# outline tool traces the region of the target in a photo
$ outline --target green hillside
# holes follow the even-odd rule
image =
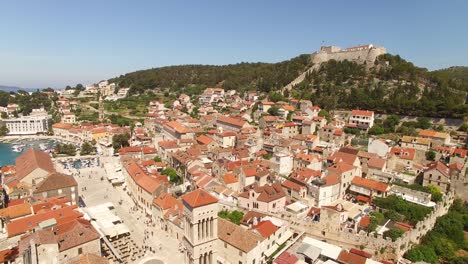
[[[325,109],[348,109],[357,108],[373,110],[378,112],[439,117],[454,117],[458,118],[467,116],[468,108],[465,103],[468,89],[467,77],[462,73],[468,69],[464,67],[451,68],[433,72],[415,66],[396,55],[385,54],[379,57],[372,67],[368,67],[347,61],[339,62],[332,60],[322,64],[320,69],[309,74],[303,82],[297,85],[290,91],[285,91],[285,96],[293,98],[310,100]],[[311,66],[310,55],[301,55],[290,60],[277,63],[243,63],[219,66],[207,65],[187,65],[163,67],[129,73],[110,80],[117,83],[121,87],[131,87],[130,95],[140,94],[147,90],[152,90],[160,88],[169,89],[172,95],[176,95],[182,92],[190,94],[198,94],[206,87],[215,86],[242,91],[255,89],[262,92],[278,91]]]
[[[227,89],[257,89],[261,91],[268,91],[271,89],[278,89],[289,83],[301,73],[309,67],[309,55],[301,55],[290,60],[277,63],[242,63],[218,66],[210,65],[191,65],[171,66],[138,71],[126,74],[110,80],[117,83],[122,87],[131,87],[130,94],[140,93],[146,89],[163,88],[171,88],[176,91],[183,87],[191,85],[216,86],[221,86]]]
[[[347,61],[339,62],[332,60],[322,64],[320,69],[307,75],[304,81],[293,88],[290,95],[296,98],[311,100],[325,109],[351,109],[355,108],[368,109],[384,113],[439,117],[453,117],[460,118],[468,115],[468,107],[465,103],[467,95],[467,82],[448,78],[442,78],[422,68],[417,67],[398,56],[386,54],[377,58],[374,66],[369,70],[363,65]]]

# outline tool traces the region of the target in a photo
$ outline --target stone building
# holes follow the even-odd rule
[[[33,196],[38,196],[44,198],[48,198],[63,195],[71,200],[71,204],[78,204],[78,184],[72,175],[70,175],[54,172],[50,174],[42,181],[33,188]]]
[[[218,232],[218,200],[210,194],[202,189],[199,189],[182,196],[182,200],[184,207],[184,218],[183,222],[184,230],[184,238],[182,242],[185,249],[185,263],[192,264],[212,264],[216,263],[216,259]]]

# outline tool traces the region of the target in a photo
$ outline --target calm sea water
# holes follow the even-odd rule
[[[47,144],[48,148],[53,148],[54,144],[55,146],[55,141],[51,140],[19,140],[21,141],[17,141],[10,143],[0,143],[0,166],[10,165],[14,165],[15,163],[15,159],[23,153],[29,149],[32,148],[40,149],[39,146],[40,144],[45,143]],[[22,152],[16,152],[12,151],[12,146],[18,144],[24,144],[25,146]]]

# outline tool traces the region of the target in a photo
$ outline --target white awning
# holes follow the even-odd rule
[[[280,245],[284,243],[291,237],[292,237],[293,233],[289,230],[287,230],[282,234],[281,238],[276,241],[277,244]]]
[[[264,252],[264,255],[268,257],[269,257],[276,251],[279,246],[276,244],[274,244],[271,248]]]

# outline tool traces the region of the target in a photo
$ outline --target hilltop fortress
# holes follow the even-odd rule
[[[374,46],[373,44],[364,45],[346,48],[347,49],[342,49],[336,46],[322,46],[319,51],[315,52],[311,55],[311,61],[315,64],[319,64],[327,61],[333,59],[337,61],[341,61],[346,60],[357,63],[361,64],[365,64],[371,66],[379,55],[386,54],[386,49],[383,47]]]
[[[299,84],[304,80],[306,75],[311,72],[320,68],[321,63],[326,62],[332,59],[338,61],[342,61],[346,60],[357,63],[361,64],[365,64],[368,68],[373,66],[376,59],[379,56],[387,53],[385,48],[383,47],[374,46],[373,44],[369,44],[360,46],[350,47],[345,49],[335,46],[322,46],[319,51],[315,52],[311,54],[311,60],[313,63],[312,67],[306,70],[290,83],[284,87],[283,87],[282,91],[287,90],[291,90],[294,86]]]

